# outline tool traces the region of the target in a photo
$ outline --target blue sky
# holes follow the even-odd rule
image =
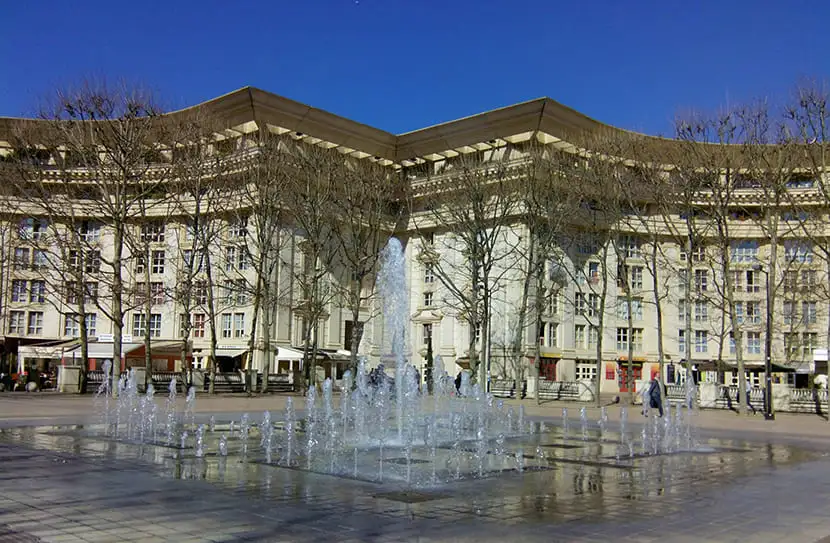
[[[690,109],[710,111],[722,105],[762,97],[780,100],[803,78],[823,80],[830,75],[827,35],[830,3],[801,0],[684,0],[554,2],[550,0],[351,0],[247,1],[180,0],[129,2],[89,0],[6,3],[0,15],[0,116],[30,115],[49,91],[90,77],[137,82],[154,90],[168,108],[184,107],[250,84],[394,133],[399,133],[545,95],[609,124],[653,134],[671,134],[673,117]]]

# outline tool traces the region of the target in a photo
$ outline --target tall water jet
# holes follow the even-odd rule
[[[284,421],[284,429],[286,436],[285,453],[285,466],[292,466],[292,457],[296,450],[295,437],[295,417],[292,397],[287,397],[286,402]]]
[[[378,274],[378,290],[381,298],[384,317],[384,330],[386,337],[391,339],[390,346],[395,363],[395,378],[397,405],[396,416],[399,441],[403,439],[403,405],[401,400],[404,390],[403,382],[405,363],[406,330],[409,318],[408,313],[408,302],[409,290],[406,283],[405,262],[402,244],[397,238],[391,238],[383,251],[380,270]]]

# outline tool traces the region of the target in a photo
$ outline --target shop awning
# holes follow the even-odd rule
[[[281,347],[275,347],[276,353],[275,360],[280,361],[284,361],[303,360],[303,352],[291,348],[285,347],[279,346]]]
[[[219,357],[231,358],[235,358],[247,353],[248,349],[246,348],[217,348],[216,351],[216,356]],[[201,354],[210,354],[209,348],[208,350],[203,350]]]
[[[113,343],[106,343],[92,342],[88,344],[88,358],[93,359],[113,359],[114,347]],[[71,349],[64,350],[63,356],[64,360],[69,359],[81,359],[81,346],[78,344]],[[143,343],[124,343],[122,346],[122,357],[127,357],[131,352],[143,347]]]

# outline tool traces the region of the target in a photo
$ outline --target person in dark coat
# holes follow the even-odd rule
[[[651,380],[648,391],[647,396],[649,403],[649,407],[653,409],[658,409],[660,418],[664,415],[659,382],[656,374]]]

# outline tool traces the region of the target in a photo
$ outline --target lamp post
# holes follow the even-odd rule
[[[764,416],[765,420],[774,420],[775,416],[773,411],[772,400],[772,385],[771,376],[772,370],[771,366],[772,310],[771,304],[770,281],[769,273],[759,264],[755,264],[753,269],[764,274],[765,278],[765,286],[766,310],[764,356],[765,354],[765,381],[764,404]]]

